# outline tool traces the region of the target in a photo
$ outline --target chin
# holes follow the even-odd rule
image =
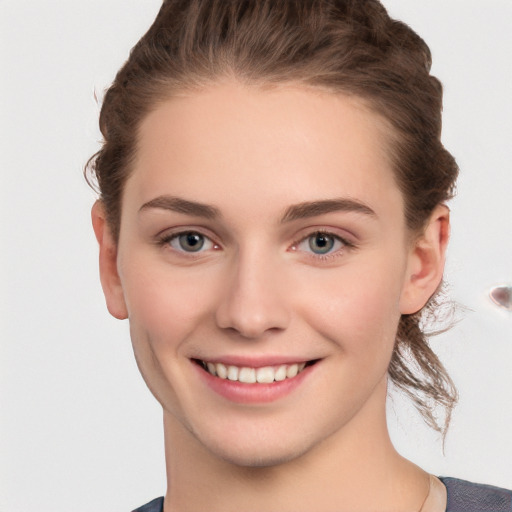
[[[300,458],[313,449],[313,443],[307,443],[306,440],[294,439],[289,436],[282,437],[274,435],[270,438],[263,434],[258,436],[236,436],[231,432],[221,438],[214,436],[203,437],[191,432],[207,451],[215,457],[240,468],[268,468],[283,465]]]
[[[253,468],[268,468],[280,466],[291,462],[301,457],[308,451],[307,449],[294,451],[289,449],[284,453],[276,453],[276,449],[269,449],[262,453],[262,450],[258,450],[257,453],[248,450],[241,452],[234,453],[230,451],[222,453],[218,451],[216,455],[225,461],[237,467],[250,469]]]

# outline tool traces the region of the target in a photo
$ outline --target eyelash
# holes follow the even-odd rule
[[[322,254],[306,251],[302,251],[311,258],[322,261],[326,261],[339,256],[347,250],[355,248],[355,244],[342,237],[327,230],[318,229],[309,233],[292,243],[290,250],[297,251],[300,244],[305,243],[313,237],[321,235],[330,238],[336,243],[337,242],[343,246],[335,250]],[[158,238],[157,243],[160,247],[169,246],[177,253],[186,257],[193,257],[204,252],[202,245],[198,251],[188,251],[178,248],[172,246],[172,242],[185,235],[196,235],[201,236],[205,243],[207,241],[212,245],[205,250],[215,250],[220,248],[220,245],[213,241],[211,237],[202,233],[197,230],[186,230],[177,232],[164,234]]]

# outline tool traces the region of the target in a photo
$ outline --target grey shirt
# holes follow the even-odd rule
[[[447,488],[447,507],[446,512],[512,512],[512,491],[488,485],[481,484],[477,484],[454,478],[448,477],[438,477]],[[163,497],[156,499],[141,507],[132,512],[163,512]]]

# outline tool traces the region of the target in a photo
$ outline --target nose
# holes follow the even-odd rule
[[[235,264],[230,265],[228,278],[216,310],[216,323],[222,329],[232,331],[247,339],[257,339],[271,332],[277,332],[286,329],[290,320],[290,312],[288,307],[287,292],[282,276],[277,265],[260,254],[253,254],[243,258],[239,257]]]

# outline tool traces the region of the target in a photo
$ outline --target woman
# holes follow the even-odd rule
[[[138,43],[105,97],[100,120],[105,145],[90,162],[102,195],[91,213],[100,249],[100,271],[108,309],[116,318],[129,318],[135,357],[146,383],[163,407],[168,486],[167,496],[139,509],[145,511],[250,510],[303,511],[377,511],[512,510],[510,491],[430,475],[396,453],[387,433],[385,409],[388,379],[411,396],[429,424],[444,434],[457,394],[446,371],[428,345],[420,327],[421,316],[435,308],[435,297],[441,283],[449,231],[449,212],[445,202],[451,197],[457,173],[456,163],[440,142],[442,90],[438,80],[430,75],[430,51],[423,41],[406,25],[390,19],[378,1],[166,0],[153,26]],[[432,400],[446,409],[445,421],[438,421],[430,405]]]

